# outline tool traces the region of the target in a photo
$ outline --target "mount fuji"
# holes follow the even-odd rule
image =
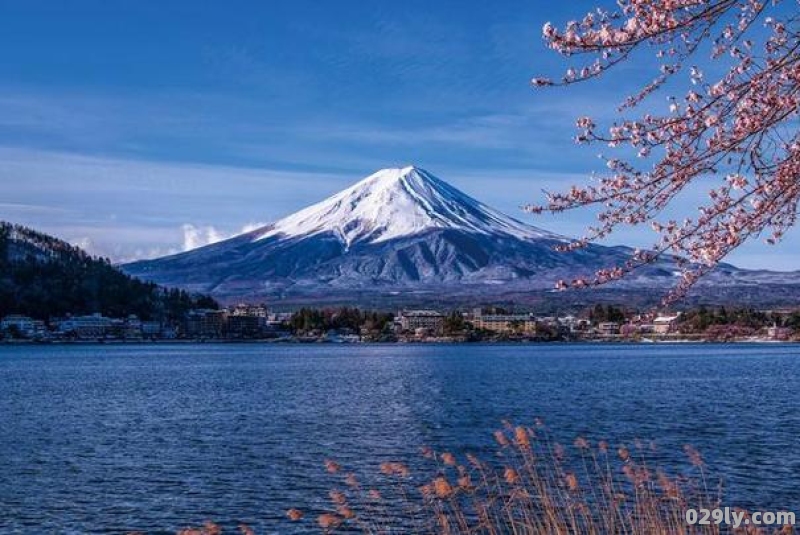
[[[570,280],[626,261],[632,252],[631,248],[594,245],[568,254],[553,249],[568,238],[522,223],[478,201],[417,166],[381,170],[329,198],[261,228],[212,245],[160,259],[141,261],[123,266],[125,272],[156,283],[210,294],[223,301],[262,300],[286,304],[313,303],[347,303],[362,304],[507,301],[526,295],[548,293],[559,279]],[[641,269],[635,277],[615,286],[625,288],[666,288],[676,282],[675,266],[665,261]],[[724,265],[716,271],[731,279],[741,270]]]

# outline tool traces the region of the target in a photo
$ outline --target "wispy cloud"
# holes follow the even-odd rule
[[[63,214],[69,211],[59,207],[19,203],[7,202],[0,202],[0,215],[11,218],[18,214]]]
[[[345,172],[336,174],[143,161],[83,156],[0,147],[0,197],[11,201],[0,204],[0,218],[28,225],[63,238],[96,254],[121,262],[167,255],[198,247],[264,226],[263,221],[272,221],[328,196],[374,170],[369,168],[357,173]],[[542,199],[541,190],[556,189],[566,183],[582,183],[587,179],[585,174],[557,172],[527,168],[498,170],[492,168],[462,167],[450,164],[429,169],[475,197],[525,222],[567,235],[579,236],[593,221],[593,211],[582,211],[554,216],[530,216],[521,210],[522,205]],[[752,267],[792,268],[793,257],[782,255],[783,249],[797,247],[798,233],[794,231],[779,248],[764,249],[757,244],[748,245],[730,260]],[[648,246],[655,237],[646,227],[619,231],[609,242]],[[696,204],[704,192],[697,191],[689,204]]]
[[[222,241],[227,237],[224,233],[211,226],[199,227],[188,223],[182,225],[183,237],[183,250],[188,251],[200,247]]]
[[[566,60],[545,50],[539,32],[544,19],[564,20],[588,9],[568,3],[562,6],[474,4],[467,10],[458,4],[414,5],[344,3],[319,4],[312,10],[295,3],[279,9],[252,7],[253,18],[229,35],[219,34],[216,19],[231,14],[222,7],[209,28],[188,27],[177,43],[155,32],[151,50],[120,31],[116,48],[69,51],[71,36],[37,35],[39,18],[30,16],[27,34],[49,46],[63,45],[65,54],[117,68],[100,69],[102,80],[90,80],[49,61],[57,55],[31,56],[55,83],[43,84],[37,76],[5,76],[0,88],[0,217],[37,227],[119,261],[170,254],[211,243],[254,228],[313,203],[379,168],[413,163],[421,165],[474,196],[522,220],[568,235],[580,235],[595,219],[592,210],[534,218],[520,210],[523,204],[544,200],[541,192],[586,183],[592,170],[603,170],[595,155],[607,147],[576,147],[572,142],[574,118],[589,114],[603,123],[614,119],[618,102],[651,74],[636,61],[610,84],[582,84],[569,91],[533,91],[527,82],[534,75],[562,73]],[[648,229],[623,229],[612,242],[648,245],[654,237]],[[119,56],[133,43],[137,58]],[[158,10],[154,23],[170,15]]]
[[[26,149],[0,147],[0,198],[11,200],[0,204],[0,218],[31,226],[56,235],[74,243],[83,243],[94,253],[120,260],[171,253],[234,235],[262,225],[257,222],[275,220],[311,200],[334,192],[348,184],[351,176],[323,173],[206,165],[172,162],[151,162],[117,158],[93,157]]]
[[[288,117],[285,109],[276,109],[270,100],[184,92],[160,93],[143,100],[137,97],[0,90],[0,145],[13,145],[52,152],[60,151],[109,158],[143,160],[183,160],[222,166],[330,170],[352,172],[399,163],[426,161],[437,166],[455,162],[461,166],[482,165],[500,169],[527,166],[531,168],[568,166],[567,171],[574,171],[581,164],[587,172],[594,164],[594,150],[576,147],[571,143],[576,115],[587,114],[601,118],[612,115],[613,107],[597,96],[530,92],[527,88],[524,104],[514,100],[493,109],[464,109],[449,102],[432,104],[388,119],[386,114],[396,111],[378,110],[368,114],[333,109],[314,114],[305,113],[302,106]],[[556,149],[563,157],[556,161],[551,157]]]
[[[215,243],[243,234],[259,229],[267,225],[267,223],[260,222],[256,223],[248,223],[241,227],[238,231],[230,232],[226,232],[217,228],[212,225],[198,226],[190,223],[186,223],[181,226],[183,233],[183,251],[187,251]]]

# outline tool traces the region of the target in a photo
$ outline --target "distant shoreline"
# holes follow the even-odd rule
[[[617,339],[551,340],[546,341],[526,340],[500,340],[496,341],[486,340],[474,341],[452,340],[380,341],[346,342],[274,339],[238,340],[214,339],[181,339],[177,340],[114,340],[100,341],[96,340],[44,341],[22,340],[0,340],[0,346],[35,346],[39,347],[50,346],[112,346],[193,345],[293,345],[316,346],[320,345],[339,346],[353,346],[364,345],[387,346],[393,345],[404,346],[453,345],[511,345],[515,346],[552,345],[593,345],[597,344],[636,345],[679,345],[702,344],[727,345],[736,344],[759,345],[763,344],[794,345],[800,344],[800,341],[764,339],[711,340],[693,339],[641,340]]]

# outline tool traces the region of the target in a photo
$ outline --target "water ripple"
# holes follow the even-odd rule
[[[655,439],[664,464],[677,463],[684,443],[693,442],[725,482],[727,502],[749,507],[793,509],[800,499],[795,483],[800,472],[800,414],[797,410],[798,346],[612,346],[369,346],[153,345],[121,346],[1,347],[0,357],[0,456],[4,476],[0,481],[0,532],[5,533],[122,533],[132,530],[172,534],[176,528],[211,518],[232,526],[244,520],[262,533],[292,532],[283,512],[296,505],[324,507],[329,484],[321,462],[331,456],[346,466],[375,474],[380,461],[402,459],[416,462],[420,446],[489,455],[491,432],[505,418],[524,423],[543,415],[559,440],[569,443],[578,435],[622,441]]]

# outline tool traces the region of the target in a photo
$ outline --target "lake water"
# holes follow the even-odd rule
[[[244,520],[262,533],[285,533],[294,528],[284,518],[285,510],[326,496],[330,486],[322,462],[331,456],[347,466],[375,471],[381,460],[418,460],[420,446],[489,455],[492,433],[504,418],[527,425],[540,415],[558,438],[568,444],[578,435],[619,444],[638,438],[655,440],[661,453],[682,460],[682,445],[692,442],[726,484],[725,504],[797,511],[800,505],[800,417],[798,389],[800,345],[384,345],[380,346],[220,345],[188,345],[0,347],[0,533],[121,533],[133,529],[162,534],[210,518],[232,526]]]

